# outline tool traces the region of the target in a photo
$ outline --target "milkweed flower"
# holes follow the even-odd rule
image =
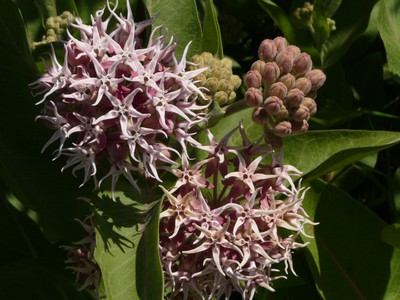
[[[243,147],[234,147],[228,146],[229,139],[238,128],[229,133],[218,143],[210,131],[208,134],[211,146],[202,145],[198,147],[210,153],[207,158],[190,166],[187,160],[180,170],[170,171],[179,178],[171,189],[161,188],[165,196],[160,217],[160,238],[159,247],[163,267],[167,297],[174,299],[228,299],[233,291],[240,293],[243,299],[252,299],[258,287],[273,291],[273,281],[283,277],[281,268],[287,274],[289,270],[295,274],[292,258],[293,250],[308,245],[299,241],[298,236],[307,236],[304,225],[316,225],[308,217],[302,206],[306,190],[294,181],[302,173],[294,167],[282,164],[282,157],[272,150],[268,151],[257,142],[252,144],[245,134],[241,124],[239,128],[243,139]]]
[[[186,70],[187,65],[186,58],[190,43],[186,47],[180,60],[175,56],[176,42],[159,28],[154,29],[146,44],[139,36],[146,28],[153,23],[153,19],[138,23],[134,22],[131,9],[127,0],[127,16],[118,15],[107,1],[108,17],[104,19],[106,7],[99,11],[91,18],[91,24],[85,24],[77,16],[70,26],[80,32],[80,38],[76,38],[68,32],[68,40],[63,43],[64,59],[60,64],[53,48],[50,54],[50,64],[45,66],[45,73],[30,86],[43,98],[36,104],[43,105],[42,114],[35,118],[41,120],[55,132],[45,145],[43,151],[51,144],[58,143],[54,158],[62,156],[68,157],[64,169],[71,168],[74,173],[80,170],[84,173],[83,185],[93,177],[96,189],[106,177],[111,177],[113,191],[120,175],[125,177],[138,189],[133,172],[145,177],[161,181],[158,171],[160,166],[170,165],[174,164],[174,156],[179,157],[181,151],[177,151],[170,141],[178,141],[183,153],[187,153],[186,147],[188,143],[196,143],[188,132],[191,127],[206,120],[206,115],[202,112],[206,106],[197,105],[191,94],[203,97],[202,89],[196,86],[194,78],[206,69]],[[114,29],[110,26],[115,20],[117,25]]]

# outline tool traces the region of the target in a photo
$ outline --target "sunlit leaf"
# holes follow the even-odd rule
[[[131,299],[152,300],[163,299],[163,279],[158,250],[158,220],[161,195],[143,188],[141,194],[137,193],[132,186],[121,184],[122,190],[116,192],[116,202],[112,200],[109,192],[100,193],[99,198],[93,202],[97,213],[94,219],[96,230],[96,243],[95,258],[101,269],[106,292],[108,299],[119,300]]]
[[[155,23],[153,24],[153,28],[161,25],[168,30],[169,34],[173,36],[177,39],[177,57],[180,57],[187,44],[191,41],[191,43],[188,53],[189,60],[193,55],[201,52],[202,44],[202,31],[195,0],[144,0],[143,2],[151,18],[152,17],[156,17]]]

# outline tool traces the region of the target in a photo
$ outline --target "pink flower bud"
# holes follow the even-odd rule
[[[326,79],[326,76],[323,71],[322,71],[318,69],[314,69],[316,70],[312,70],[306,73],[305,77],[309,79],[310,79],[312,86],[312,90],[316,90],[320,88],[324,83]]]
[[[303,74],[310,71],[312,67],[312,61],[310,55],[306,53],[301,53],[294,59],[293,66],[293,73],[298,75]]]
[[[293,121],[291,121],[292,127],[292,133],[304,133],[308,130],[309,126],[307,120],[303,120],[299,122]]]
[[[259,72],[261,74],[263,69],[266,64],[265,62],[261,60],[258,60],[254,62],[251,67],[251,70],[255,70]]]
[[[301,78],[296,79],[295,84],[295,88],[297,88],[301,90],[304,94],[305,95],[306,95],[310,92],[311,88],[312,87],[311,82],[308,78],[303,77],[299,77]]]
[[[262,74],[262,77],[268,84],[272,84],[273,83],[279,78],[280,74],[280,70],[278,65],[274,62],[268,62],[264,67],[261,74]]]
[[[246,75],[245,79],[245,83],[248,88],[252,87],[256,88],[260,88],[262,83],[262,78],[261,74],[257,71],[253,70],[250,70]]]
[[[294,45],[291,45],[287,47],[286,50],[290,52],[292,55],[294,59],[298,56],[301,52],[300,48]]]
[[[293,111],[292,112],[292,118],[294,121],[301,122],[304,120],[308,120],[310,117],[310,112],[307,106],[303,105],[301,105]]]
[[[249,106],[251,106],[256,107],[261,105],[263,101],[263,97],[260,89],[255,88],[251,87],[246,92],[244,97],[245,103]]]
[[[292,74],[289,73],[279,78],[278,81],[284,83],[288,90],[289,90],[295,87],[295,83],[296,79],[295,78]]]
[[[286,121],[282,121],[282,122],[277,123],[273,129],[273,133],[278,136],[283,137],[288,135],[291,134],[292,131],[292,127],[291,123]]]
[[[287,40],[283,37],[279,36],[277,37],[273,40],[276,46],[278,52],[285,50],[287,47]]]
[[[293,64],[293,58],[292,53],[286,50],[280,51],[277,55],[275,60],[279,67],[282,75],[290,72],[292,70]]]
[[[310,90],[308,94],[305,96],[313,99],[316,99],[317,95],[317,91],[315,90]]]
[[[253,112],[252,117],[253,122],[259,125],[262,125],[267,123],[268,121],[268,115],[266,111],[261,107],[257,107]]]
[[[286,97],[288,89],[287,88],[285,84],[281,82],[277,82],[273,84],[272,84],[269,91],[269,95],[272,96],[276,96],[280,98],[280,99],[284,99]]]
[[[304,93],[299,89],[296,88],[289,90],[286,97],[286,105],[291,108],[295,107],[299,107],[302,102],[303,102],[304,98]]]
[[[269,62],[273,60],[277,53],[277,48],[273,40],[267,39],[266,39],[261,42],[261,43],[258,50],[258,55],[260,59],[261,60],[265,62]]]
[[[314,115],[317,111],[317,105],[314,99],[313,99],[309,97],[305,97],[303,101],[302,105],[306,106],[309,110],[310,114],[310,116]]]
[[[266,112],[271,115],[275,115],[279,113],[283,104],[282,100],[279,97],[275,96],[269,96],[264,102],[263,107]]]

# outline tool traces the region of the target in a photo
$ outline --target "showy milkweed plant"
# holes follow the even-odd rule
[[[10,41],[4,48],[10,57],[24,56],[4,64],[9,75],[4,82],[19,82],[19,89],[3,88],[14,93],[5,104],[1,140],[4,159],[0,166],[6,224],[16,221],[29,247],[20,253],[26,264],[18,263],[18,254],[6,256],[0,272],[9,284],[0,283],[0,295],[8,299],[161,299],[380,299],[395,296],[398,226],[395,196],[396,166],[388,151],[384,158],[375,154],[398,143],[400,133],[362,128],[363,117],[371,124],[381,119],[397,121],[393,101],[374,107],[364,103],[371,93],[376,96],[378,78],[374,78],[375,92],[369,91],[369,76],[357,72],[359,57],[352,52],[365,42],[387,56],[389,74],[385,79],[391,93],[398,91],[398,73],[389,24],[379,27],[380,39],[374,46],[371,37],[376,19],[390,19],[392,0],[383,0],[373,9],[374,1],[366,1],[363,14],[355,13],[354,25],[347,17],[356,5],[338,1],[277,4],[272,1],[260,0],[253,3],[205,0],[195,1],[80,1],[39,1],[27,4],[5,0],[1,7],[2,33]],[[33,290],[14,289],[19,265],[27,269],[18,280],[33,280]],[[367,61],[374,66],[373,56],[359,53]],[[5,249],[14,243],[5,233]]]

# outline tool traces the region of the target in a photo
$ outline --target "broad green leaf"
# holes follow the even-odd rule
[[[312,181],[311,188],[307,193],[303,205],[306,211],[314,221],[319,222],[314,228],[314,232],[308,228],[310,234],[314,235],[314,239],[305,239],[311,243],[308,248],[310,255],[309,264],[313,272],[316,284],[324,298],[329,300],[344,299],[348,300],[359,299],[380,300],[384,294],[390,277],[393,248],[382,241],[380,235],[382,229],[387,225],[372,212],[359,202],[352,198],[344,191],[319,181]]]
[[[350,130],[326,130],[324,131],[310,131],[301,135],[293,135],[289,136],[284,139],[284,162],[295,166],[305,174],[303,179],[309,180],[323,175],[343,167],[359,160],[362,158],[399,143],[400,141],[400,132],[374,131]]]
[[[379,5],[380,5],[378,17],[378,26],[380,35],[383,41],[385,46],[389,69],[392,72],[397,75],[400,75],[400,37],[398,33],[400,26],[400,5],[399,1],[395,0],[382,0]]]
[[[381,234],[382,240],[388,244],[395,247],[400,248],[400,224],[398,223],[394,223],[383,228]]]
[[[185,48],[190,41],[191,43],[187,56],[189,60],[193,55],[201,52],[202,46],[202,41],[203,37],[195,0],[142,0],[151,18],[152,17],[156,17],[155,22],[152,27],[154,28],[161,25],[166,29],[168,29],[168,33],[176,39],[177,39],[177,57],[180,58]]]
[[[217,57],[222,58],[223,56],[223,48],[220,30],[217,17],[217,13],[214,5],[213,0],[206,0],[205,4],[205,8],[203,28],[202,52],[210,52],[217,56]]]
[[[71,272],[66,269],[62,261],[51,259],[37,258],[39,259],[28,259],[10,263],[0,268],[0,299],[9,299],[22,300],[27,299],[53,300],[57,299],[68,300],[85,300],[94,299],[86,292],[79,292],[74,282],[74,278]]]
[[[330,37],[325,42],[322,48],[321,57],[322,66],[324,69],[338,61],[341,57],[347,51],[358,36],[364,32],[368,25],[370,15],[376,1],[377,0],[354,0],[352,1],[343,1],[333,17],[335,22],[336,30],[331,32]]]
[[[26,208],[35,211],[38,215],[39,224],[48,238],[52,240],[62,239],[73,241],[81,239],[82,232],[80,226],[74,219],[83,217],[87,214],[86,207],[83,201],[77,200],[77,197],[84,195],[85,190],[78,190],[79,182],[74,179],[71,174],[60,174],[61,163],[51,161],[51,149],[41,154],[41,148],[53,133],[41,123],[35,123],[35,116],[39,114],[39,108],[34,106],[38,99],[34,99],[27,85],[35,80],[36,70],[29,48],[21,16],[13,1],[0,0],[0,32],[3,42],[0,47],[0,56],[4,58],[2,62],[2,70],[7,73],[0,82],[3,100],[0,115],[2,122],[0,129],[0,156],[4,159],[0,159],[0,177],[5,184],[9,193],[14,195]]]
[[[387,285],[386,293],[382,299],[385,300],[396,300],[400,298],[400,249],[396,248],[395,247],[393,254],[391,262],[390,271],[390,277],[389,281]]]
[[[98,199],[93,202],[97,214],[94,219],[96,230],[96,243],[95,258],[101,269],[106,292],[108,300],[126,300],[131,299],[152,300],[163,299],[163,278],[158,249],[158,226],[160,201],[161,197],[160,193],[153,192],[143,187],[140,194],[134,191],[134,187],[119,182],[118,186],[123,188],[116,192],[116,202],[112,200],[108,191],[100,194]]]

